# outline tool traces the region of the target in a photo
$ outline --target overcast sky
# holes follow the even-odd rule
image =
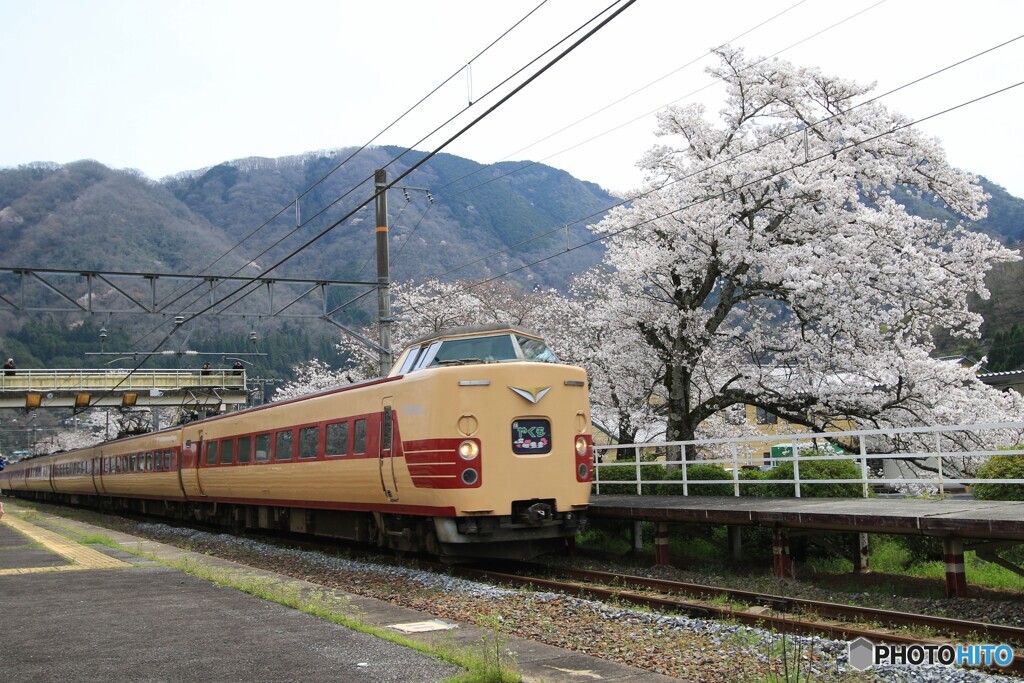
[[[368,141],[540,4],[540,0],[403,0],[368,2],[345,0],[0,0],[0,93],[0,166],[90,158],[116,168],[137,168],[154,179],[247,156],[275,157],[359,145]],[[640,185],[636,161],[654,142],[654,112],[669,103],[707,102],[712,113],[720,109],[722,89],[705,74],[710,47],[729,42],[759,56],[770,55],[877,86],[882,93],[1024,34],[1024,3],[1017,0],[813,0],[685,2],[681,0],[639,0],[614,21],[445,150],[480,162],[537,159],[610,189],[624,191]],[[613,1],[548,0],[516,29],[376,142],[430,150],[455,131],[452,127],[422,139],[473,101],[477,104],[456,121],[463,124],[494,103],[485,93]],[[1024,196],[1023,86],[922,123],[921,129],[943,141],[952,163],[999,183],[1018,196]],[[884,99],[888,105],[915,120],[1024,81],[1024,39]]]

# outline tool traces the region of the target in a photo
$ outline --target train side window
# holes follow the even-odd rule
[[[317,457],[319,442],[319,428],[315,426],[310,427],[304,427],[299,430],[299,457],[303,459],[311,459]]]
[[[232,464],[234,460],[234,451],[235,443],[233,439],[226,439],[221,442],[220,464]]]
[[[246,463],[250,462],[252,455],[252,438],[249,436],[238,437],[237,443],[238,459],[238,463]]]
[[[172,451],[169,449],[164,451],[163,458],[163,469],[166,471],[170,471],[172,467]]]
[[[138,454],[131,454],[129,462],[129,471],[133,472],[137,471],[138,467]]]
[[[349,429],[349,423],[346,421],[326,425],[326,437],[325,452],[327,456],[347,455],[348,451]]]
[[[366,419],[359,419],[355,421],[354,430],[354,445],[353,452],[356,454],[364,454],[366,451]]]
[[[290,430],[276,432],[274,460],[291,460],[293,456],[293,432]]]
[[[217,464],[218,458],[218,454],[219,442],[215,441],[209,441],[206,445],[206,465],[213,465]]]
[[[145,455],[145,468],[144,466],[145,471],[153,471],[153,453],[148,451]]]
[[[270,454],[270,433],[256,435],[255,446],[255,460],[258,462],[264,462],[269,460]]]

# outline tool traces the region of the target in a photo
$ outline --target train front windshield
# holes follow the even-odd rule
[[[408,355],[400,371],[404,373],[433,367],[460,364],[489,363],[522,360],[538,362],[559,363],[558,359],[544,341],[523,335],[504,334],[486,336],[451,339],[433,342],[412,350]]]

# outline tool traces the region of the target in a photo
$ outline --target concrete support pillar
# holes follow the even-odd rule
[[[788,531],[779,527],[773,530],[773,555],[775,575],[781,578],[794,578],[794,570],[792,560],[790,554]]]
[[[868,534],[862,533],[854,534],[854,551],[852,555],[853,565],[853,569],[855,573],[861,573],[869,571],[869,545]]]
[[[638,555],[643,550],[643,545],[642,522],[638,521],[633,521],[632,536],[633,546],[632,551],[634,555]]]
[[[741,527],[735,526],[727,526],[727,537],[731,560],[738,561],[742,560],[742,548]]]
[[[655,561],[657,565],[670,565],[669,546],[669,525],[665,522],[655,522],[655,529],[654,543],[655,547]]]
[[[943,540],[944,559],[946,575],[946,592],[948,597],[967,597],[967,589],[964,560],[963,540],[958,538],[948,538]]]

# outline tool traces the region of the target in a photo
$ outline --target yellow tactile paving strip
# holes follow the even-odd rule
[[[127,567],[131,565],[115,558],[110,557],[87,546],[70,540],[58,534],[22,520],[8,514],[4,516],[0,524],[4,524],[32,539],[51,551],[67,559],[72,564],[57,566],[0,569],[0,575],[23,574],[43,572],[54,572]]]

